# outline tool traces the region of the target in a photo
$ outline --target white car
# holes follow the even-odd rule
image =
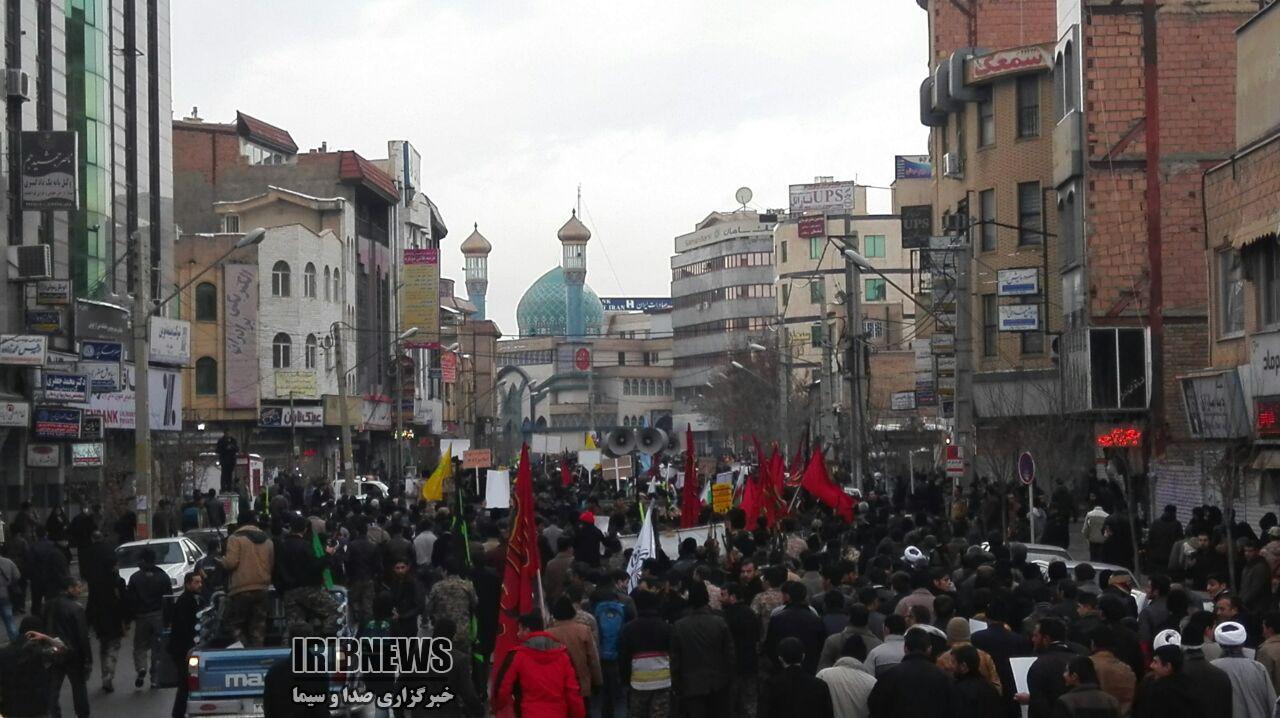
[[[168,575],[172,592],[180,592],[185,575],[194,570],[197,562],[205,556],[205,551],[190,539],[185,537],[178,537],[137,541],[123,544],[115,549],[119,576],[127,583],[131,577],[139,569],[142,553],[149,548],[154,551],[156,558],[156,565]]]
[[[338,479],[333,482],[332,488],[333,496],[338,497],[353,494],[359,500],[375,499],[384,500],[389,496],[389,486],[380,480],[361,477],[356,477],[353,488],[354,492],[348,490],[344,479]]]

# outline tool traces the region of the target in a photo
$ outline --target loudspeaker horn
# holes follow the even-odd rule
[[[666,444],[663,452],[668,455],[675,456],[685,451],[685,434],[681,432],[675,432],[667,436]]]
[[[604,447],[607,452],[615,457],[619,457],[627,455],[636,448],[637,440],[636,434],[632,429],[619,427],[610,431],[606,438]]]
[[[660,429],[652,427],[648,427],[641,430],[636,441],[636,447],[642,454],[651,455],[661,452],[667,448],[668,440],[665,432]]]

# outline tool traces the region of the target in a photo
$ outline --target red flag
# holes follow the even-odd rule
[[[498,666],[509,651],[518,645],[517,633],[519,617],[534,610],[536,605],[534,592],[538,581],[538,571],[541,565],[538,545],[531,472],[528,454],[528,445],[523,445],[513,495],[511,530],[506,554],[499,608],[499,631],[495,642],[493,665]]]
[[[761,477],[764,482],[762,489],[768,528],[772,528],[777,521],[788,513],[788,507],[784,496],[786,467],[784,457],[780,454],[775,446],[768,463],[768,472]]]
[[[572,477],[566,457],[561,458],[560,468],[562,487],[568,488],[572,483]]]
[[[795,455],[792,460],[789,475],[786,477],[788,480],[786,485],[793,486],[799,485],[801,481],[801,476],[810,462],[810,442],[809,429],[807,426],[800,442],[797,445]]]
[[[699,480],[697,472],[696,451],[691,425],[687,425],[685,473],[681,502],[681,528],[687,528],[697,525],[702,506],[699,494]]]
[[[854,500],[830,479],[827,472],[823,455],[821,451],[814,451],[804,472],[802,480],[802,487],[845,518],[846,522],[853,523]]]

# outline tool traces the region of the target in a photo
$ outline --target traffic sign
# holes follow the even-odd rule
[[[964,460],[959,446],[952,444],[946,447],[946,460],[945,469],[948,477],[957,478],[962,478],[964,474]]]
[[[1017,465],[1019,477],[1023,484],[1028,486],[1035,482],[1035,462],[1030,452],[1024,452],[1020,454]]]

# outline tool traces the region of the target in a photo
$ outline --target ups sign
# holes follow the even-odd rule
[[[901,206],[901,227],[902,245],[904,249],[917,249],[927,247],[929,243],[929,238],[933,233],[933,218],[931,205]]]

